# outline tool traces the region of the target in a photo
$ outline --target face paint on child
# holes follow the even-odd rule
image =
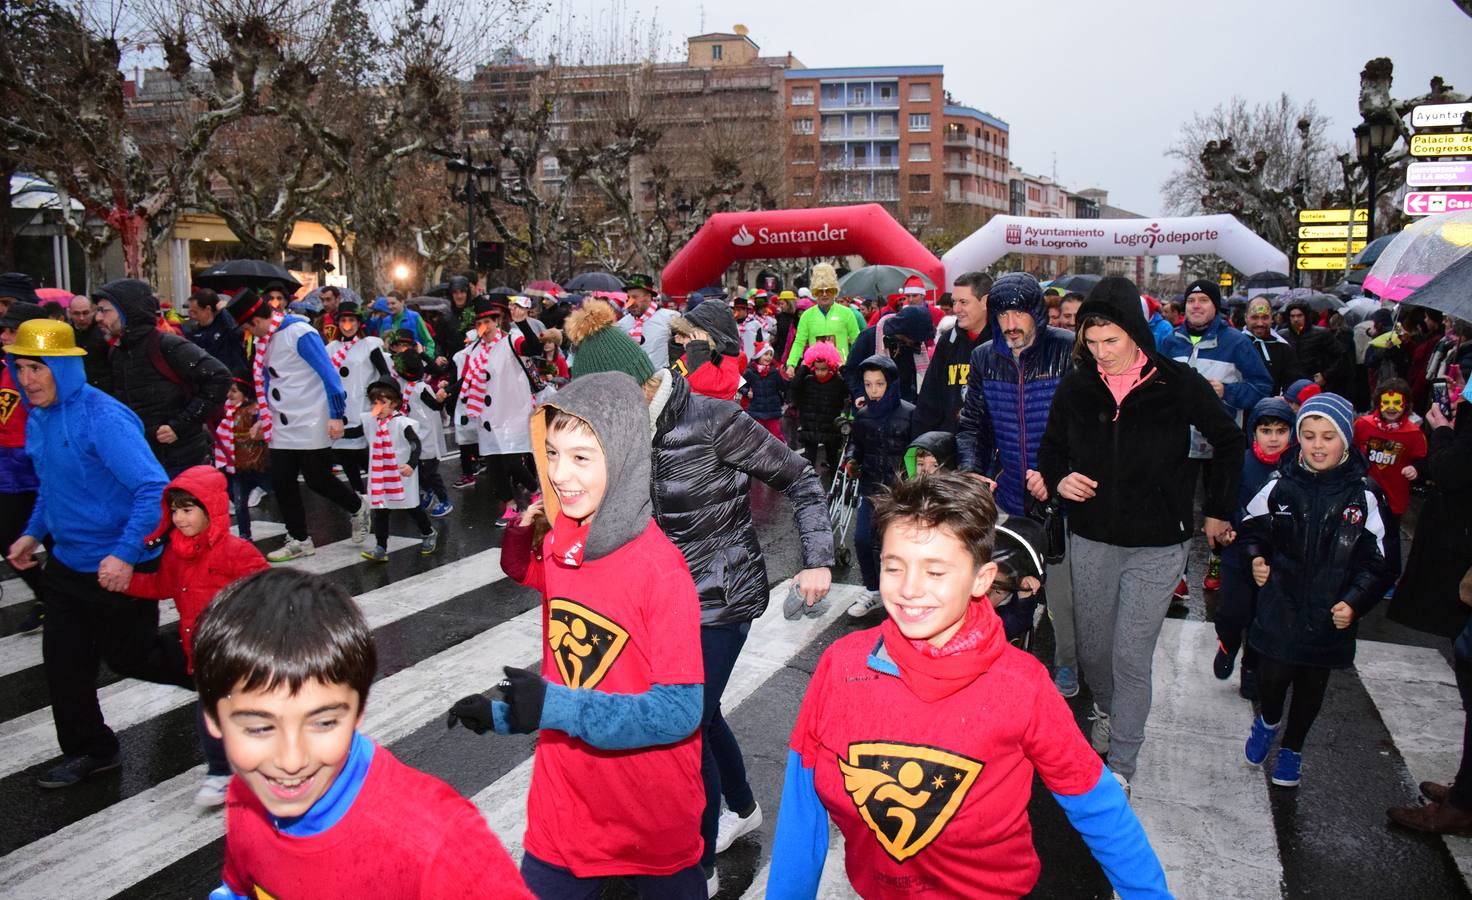
[[[1381,418],[1387,422],[1397,422],[1403,417],[1405,410],[1405,396],[1399,391],[1388,391],[1380,395],[1379,408]]]

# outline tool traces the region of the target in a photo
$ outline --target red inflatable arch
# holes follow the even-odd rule
[[[945,266],[879,204],[714,214],[662,270],[660,289],[670,296],[684,296],[716,281],[733,262],[738,260],[856,255],[862,256],[868,264],[886,264],[910,267],[923,273],[940,289],[944,289]]]

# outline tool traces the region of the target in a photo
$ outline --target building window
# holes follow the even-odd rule
[[[908,160],[912,162],[931,162],[931,146],[927,143],[913,143],[909,145],[909,151]]]
[[[931,220],[931,211],[929,207],[915,207],[910,210],[909,218],[912,225],[928,225]]]
[[[542,162],[542,177],[552,179],[560,176],[560,168],[559,163],[556,157],[545,157]]]
[[[927,113],[912,113],[909,118],[909,130],[912,132],[926,132],[930,131],[930,115]]]
[[[795,163],[812,164],[815,160],[815,148],[813,144],[809,143],[795,144],[793,148],[793,160]]]
[[[931,189],[931,178],[929,174],[921,175],[913,174],[909,176],[909,191],[912,193],[928,193]]]
[[[850,105],[855,106],[864,106],[867,101],[867,90],[863,87],[853,87],[851,94],[851,101]]]
[[[844,135],[843,121],[843,117],[834,115],[832,116],[824,116],[822,124],[823,137],[835,137]]]
[[[877,118],[876,125],[876,134],[882,136],[895,136],[897,132],[896,117],[889,115],[882,115]]]
[[[929,83],[912,83],[909,87],[909,102],[929,102],[931,99],[931,91]]]
[[[721,60],[723,57],[723,46],[720,44],[715,44],[711,46],[712,60]]]
[[[813,104],[813,89],[810,87],[794,87],[792,91],[792,96],[791,103],[795,106],[809,106]]]
[[[792,129],[794,134],[805,135],[809,135],[813,133],[813,118],[797,118],[792,120]]]
[[[810,177],[795,177],[793,180],[793,191],[794,195],[805,196],[812,195],[814,190],[814,178]]]
[[[842,97],[843,85],[839,84],[827,84],[822,86],[822,95],[823,105],[827,106],[832,105],[841,105]]]
[[[881,85],[877,87],[877,96],[880,101],[888,102],[892,102],[894,98],[894,86],[890,85]]]
[[[856,137],[867,136],[869,132],[869,121],[867,117],[859,116],[851,119],[850,122],[851,135]]]

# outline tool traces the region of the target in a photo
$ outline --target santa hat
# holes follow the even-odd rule
[[[913,275],[906,279],[902,288],[902,293],[906,295],[925,295],[927,290],[922,280],[919,276]]]

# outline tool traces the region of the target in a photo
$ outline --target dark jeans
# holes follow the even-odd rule
[[[1461,761],[1453,783],[1449,801],[1452,806],[1464,811],[1472,811],[1472,618],[1469,618],[1461,633],[1454,643],[1454,671],[1464,713],[1464,739]]]
[[[1265,722],[1272,724],[1282,723],[1288,691],[1292,688],[1292,702],[1287,711],[1287,722],[1282,734],[1281,747],[1300,753],[1308,732],[1321,709],[1331,670],[1325,667],[1296,665],[1264,656],[1259,656],[1257,666],[1261,714]]]
[[[1385,557],[1398,580],[1403,568],[1400,525],[1401,517],[1391,512],[1386,506],[1382,511],[1384,520],[1385,533],[1384,550]]]
[[[249,500],[249,495],[254,488],[259,487],[264,490],[269,487],[269,475],[265,472],[239,472],[226,474],[227,486],[232,498],[239,536],[247,540],[252,540]]]
[[[1242,649],[1242,666],[1255,669],[1257,654],[1249,645],[1244,648],[1244,638],[1255,614],[1257,587],[1251,578],[1250,561],[1243,563],[1244,551],[1229,551],[1222,558],[1219,603],[1214,619],[1215,629],[1222,648],[1233,658]]]
[[[497,497],[504,496],[516,501],[520,509],[524,499],[539,489],[539,483],[528,468],[525,454],[497,454],[482,457],[486,470],[483,482],[491,488]]]
[[[738,812],[750,809],[755,802],[748,780],[739,744],[721,712],[720,700],[750,630],[750,622],[701,627],[701,641],[704,664],[704,704],[702,718],[702,774],[707,802],[702,819],[701,832],[705,843],[701,862],[707,867],[714,865],[718,822],[723,795],[728,807]]]
[[[196,723],[201,746],[207,763],[207,775],[212,776],[230,775],[232,771],[227,758],[222,740],[210,734],[207,727],[202,702],[196,702]]]
[[[354,492],[360,495],[368,493],[364,478],[364,472],[368,469],[369,459],[369,453],[367,448],[346,449],[340,448],[332,448],[332,455],[334,463],[342,468]]]
[[[463,444],[458,446],[460,457],[460,465],[463,476],[472,476],[476,474],[476,468],[479,461],[478,444]]]
[[[287,531],[293,539],[302,540],[308,537],[305,511],[297,478],[301,475],[310,489],[352,515],[360,509],[361,501],[356,494],[332,475],[333,455],[330,447],[310,450],[294,450],[272,449],[270,453],[270,478]]]
[[[529,890],[540,900],[595,900],[602,896],[607,877],[578,878],[569,870],[549,864],[526,852],[521,863],[521,874]],[[706,878],[700,866],[692,866],[673,874],[664,876],[626,876],[642,900],[706,900]]]
[[[64,755],[112,756],[118,752],[117,738],[104,721],[96,693],[98,663],[103,660],[117,675],[193,689],[177,631],[159,635],[159,603],[135,599],[101,588],[95,572],[77,572],[60,563],[53,554],[46,560],[44,574],[47,613],[42,640],[43,661],[59,745]]]
[[[823,457],[826,463],[827,471],[831,473],[838,466],[838,443],[836,439],[822,442],[823,452]],[[816,470],[818,466],[819,441],[803,438],[802,443],[804,457]]]
[[[37,495],[33,492],[6,493],[0,494],[0,545],[6,552],[23,531],[32,513]],[[41,568],[37,566],[24,570],[17,570],[18,576],[31,590],[39,602],[43,597]]]
[[[872,592],[879,589],[878,547],[872,527],[873,506],[869,498],[866,496],[861,498],[857,511],[854,535],[855,554],[859,564],[862,579],[865,589]]]
[[[386,508],[374,508],[371,512],[372,529],[378,546],[386,549],[388,544],[390,512],[394,511]],[[427,536],[433,532],[433,527],[425,510],[421,506],[404,510],[419,528],[421,536]]]
[[[439,459],[421,457],[419,467],[420,485],[423,490],[427,490],[433,497],[443,502],[448,502],[448,493],[439,469]]]

